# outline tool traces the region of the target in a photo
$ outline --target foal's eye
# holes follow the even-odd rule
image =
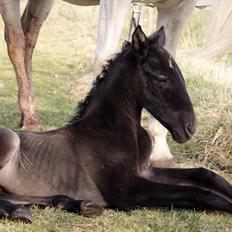
[[[156,78],[156,80],[161,84],[165,84],[169,81],[168,80],[167,76],[163,75],[159,74],[161,75],[157,75]]]

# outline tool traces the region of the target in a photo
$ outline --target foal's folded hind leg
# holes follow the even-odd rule
[[[86,200],[75,200],[66,196],[65,196],[59,195],[61,196],[56,196],[52,197],[52,206],[53,206],[60,209],[65,210],[69,212],[76,213],[78,213],[82,215],[88,217],[99,216],[103,213],[103,209],[104,210],[102,206],[92,201]]]
[[[58,195],[46,197],[26,196],[10,194],[0,194],[0,216],[3,215],[8,214],[12,220],[20,220],[22,217],[22,220],[30,220],[30,213],[28,209],[21,204],[33,204],[44,207],[53,207],[73,213],[78,213],[84,216],[89,217],[99,216],[103,213],[104,207],[99,204],[90,200],[76,200],[64,195]],[[14,205],[9,202],[16,202],[21,205]]]
[[[31,213],[30,212],[29,208],[24,206],[25,205],[16,205],[4,200],[0,200],[0,217],[3,218],[8,218],[14,221],[21,221],[27,223],[31,223],[32,221]]]

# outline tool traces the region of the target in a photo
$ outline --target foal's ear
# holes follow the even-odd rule
[[[166,41],[166,37],[164,27],[162,26],[148,38],[149,40],[150,42],[151,40],[152,45],[158,46],[160,47],[164,47]]]
[[[138,25],[135,29],[135,30],[132,36],[132,48],[136,51],[139,56],[139,58],[145,58],[148,52],[148,41],[146,36],[142,30],[140,25]]]
[[[125,40],[124,41],[122,45],[122,49],[120,50],[124,51],[128,48],[130,47],[131,43],[129,41]]]

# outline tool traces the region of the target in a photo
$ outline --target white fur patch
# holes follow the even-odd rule
[[[168,62],[169,60],[169,64],[170,68],[174,69],[172,68],[174,68],[171,58],[169,58]]]
[[[150,160],[154,161],[159,160],[168,160],[173,158],[173,157],[170,151],[166,140],[167,130],[167,129],[160,124],[157,120],[153,119],[151,119],[148,126],[151,133],[155,140],[152,148],[152,152],[150,158]]]

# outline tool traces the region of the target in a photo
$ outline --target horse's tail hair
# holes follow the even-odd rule
[[[204,44],[200,52],[200,55],[206,57],[210,57],[228,52],[232,50],[232,1],[230,0],[217,0],[214,5],[212,11],[211,17],[210,17],[208,30],[207,30]]]

